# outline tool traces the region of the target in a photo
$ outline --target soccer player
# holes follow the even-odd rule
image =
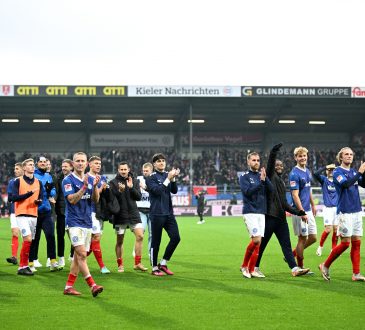
[[[267,192],[273,190],[272,184],[266,174],[265,168],[263,166],[260,170],[260,158],[257,152],[248,153],[247,159],[247,163],[249,170],[240,176],[239,182],[243,197],[243,218],[247,227],[251,240],[246,250],[241,268],[242,275],[247,278],[256,277],[265,277],[254,272],[257,259],[258,258],[261,239],[264,235],[265,229],[265,214],[267,211]]]
[[[66,203],[66,212],[65,216],[71,242],[74,247],[74,256],[72,261],[69,276],[64,291],[64,295],[80,295],[81,293],[75,290],[73,286],[80,271],[91,290],[93,298],[103,291],[103,287],[96,284],[91,275],[87,263],[87,252],[90,248],[92,225],[92,220],[91,215],[92,211],[91,202],[97,203],[99,199],[99,191],[97,188],[100,178],[98,175],[93,179],[84,173],[87,166],[87,155],[82,152],[76,152],[73,157],[73,163],[74,171],[63,180],[62,187]]]
[[[360,270],[360,252],[361,238],[363,234],[362,208],[360,199],[358,186],[365,187],[365,178],[364,174],[365,168],[365,163],[362,163],[357,171],[351,167],[354,156],[352,149],[345,147],[340,150],[337,156],[337,160],[340,166],[335,169],[333,175],[333,179],[338,196],[337,209],[337,213],[339,217],[338,231],[341,241],[331,252],[325,262],[319,265],[320,270],[324,279],[328,281],[330,280],[329,268],[334,261],[349,247],[351,241],[351,251],[350,253],[353,271],[352,281],[365,281],[365,276],[361,275]]]
[[[205,193],[202,189],[196,196],[197,202],[197,212],[200,219],[197,223],[198,224],[204,224],[205,222],[204,218],[203,220],[204,211],[204,207],[206,202],[205,199]]]
[[[169,172],[165,171],[166,167],[166,157],[162,153],[158,153],[153,156],[152,161],[155,170],[146,180],[147,187],[150,194],[151,207],[150,210],[150,215],[152,231],[152,240],[150,253],[150,257],[152,268],[152,275],[154,276],[173,275],[174,273],[167,267],[167,263],[171,258],[176,248],[180,241],[180,236],[178,226],[174,215],[171,197],[171,193],[176,194],[178,190],[176,179],[181,170],[173,168]],[[161,242],[162,231],[164,228],[170,239],[160,263],[158,265],[158,255]]]
[[[103,225],[103,221],[97,218],[96,211],[96,204],[92,202],[92,236],[90,249],[90,253],[93,252],[102,274],[106,274],[110,273],[110,272],[103,262],[102,253],[100,242],[102,233]],[[92,156],[89,160],[89,166],[90,170],[88,174],[93,180],[98,175],[100,175],[101,167],[101,158],[97,156]],[[105,176],[101,176],[100,181],[97,187],[99,190],[99,194],[101,194],[104,184],[106,185],[107,180]]]
[[[304,253],[304,249],[316,242],[317,228],[315,218],[316,210],[311,191],[311,173],[307,168],[308,150],[304,147],[300,146],[294,149],[294,157],[297,164],[291,171],[289,175],[290,187],[294,205],[297,209],[306,213],[306,215],[301,216],[293,215],[292,218],[294,233],[298,238],[298,242],[296,248],[293,252],[297,259],[297,263],[300,268],[303,268]]]
[[[43,196],[43,187],[39,180],[35,178],[34,173],[35,168],[33,159],[27,159],[22,162],[22,165],[24,175],[15,180],[12,191],[11,202],[14,202],[15,215],[18,226],[23,238],[22,248],[20,254],[20,259],[18,271],[18,275],[30,276],[34,275],[28,265],[29,254],[32,241],[34,239],[37,221],[38,211],[38,205],[42,203],[41,196]]]
[[[43,184],[43,191],[42,202],[38,207],[38,214],[36,232],[31,246],[29,258],[29,266],[34,273],[37,265],[34,263],[38,258],[39,243],[41,235],[41,230],[43,230],[45,234],[47,245],[47,256],[50,260],[50,271],[53,272],[61,269],[56,260],[56,248],[54,228],[54,223],[52,217],[52,210],[51,203],[54,204],[55,202],[56,191],[54,185],[52,177],[47,171],[47,159],[43,156],[39,156],[37,163],[37,167],[33,175]]]
[[[298,267],[293,254],[291,246],[288,224],[286,218],[286,212],[300,216],[305,215],[305,211],[300,211],[288,204],[286,197],[286,187],[281,177],[284,168],[281,160],[277,159],[277,154],[282,146],[281,142],[273,147],[270,153],[267,166],[267,177],[269,178],[275,189],[267,193],[267,211],[265,215],[265,227],[264,236],[261,241],[259,254],[254,271],[251,275],[258,277],[266,277],[259,269],[261,259],[266,247],[272,236],[275,233],[280,245],[285,258],[291,270],[292,276],[299,276],[304,275],[309,272],[309,268],[303,269]]]
[[[117,236],[116,246],[115,248],[118,268],[118,272],[124,272],[123,257],[123,244],[125,232],[128,226],[135,236],[135,246],[134,269],[144,272],[148,269],[141,263],[143,242],[143,228],[137,206],[136,201],[141,200],[141,194],[138,180],[134,178],[130,170],[128,163],[123,161],[118,164],[118,173],[114,179],[110,181],[109,185],[112,192],[116,197],[120,206],[119,213],[113,215],[113,224],[115,228]]]
[[[17,257],[18,253],[18,247],[19,243],[18,239],[19,233],[19,229],[15,215],[14,204],[13,202],[10,202],[10,220],[12,236],[12,240],[11,247],[12,255],[11,257],[6,259],[8,263],[13,263],[11,264],[17,265],[18,263]],[[13,189],[14,181],[18,178],[22,176],[23,174],[22,164],[19,162],[14,165],[14,172],[15,178],[11,179],[8,184],[7,190],[8,194],[8,200],[10,201],[13,193]]]
[[[332,238],[332,249],[334,249],[337,244],[338,237],[337,234],[337,227],[338,223],[337,210],[336,206],[337,204],[337,198],[338,200],[336,189],[333,180],[333,172],[335,168],[335,164],[330,164],[325,167],[321,168],[313,174],[313,177],[321,184],[323,197],[324,207],[323,212],[324,230],[321,236],[319,245],[316,252],[317,256],[321,256],[322,254],[324,242],[333,229]],[[326,169],[326,176],[320,174]]]
[[[65,266],[64,250],[65,250],[65,199],[63,194],[62,185],[62,180],[66,177],[72,172],[73,168],[72,159],[63,159],[61,166],[61,172],[56,179],[55,186],[57,194],[56,202],[55,207],[55,211],[57,218],[56,222],[57,244],[57,254],[59,258],[58,263],[61,268]]]
[[[149,192],[145,189],[147,189],[146,182],[146,178],[152,174],[153,170],[153,165],[149,162],[142,165],[142,171],[143,175],[137,177],[140,187],[141,195],[141,200],[137,201],[137,205],[142,223],[144,232],[145,232],[148,227],[148,251],[150,251],[151,245],[152,233],[151,229],[150,212],[150,199]]]

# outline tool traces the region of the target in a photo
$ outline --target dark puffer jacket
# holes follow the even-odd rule
[[[136,201],[141,200],[141,194],[138,180],[134,178],[130,172],[128,176],[132,177],[133,183],[133,187],[129,188],[127,185],[127,179],[123,177],[118,174],[114,179],[109,182],[110,188],[115,197],[117,198],[120,208],[119,212],[113,216],[113,225],[128,224],[134,224],[141,223],[141,221]],[[119,187],[118,183],[123,183],[125,186],[125,190],[122,192],[119,191]]]

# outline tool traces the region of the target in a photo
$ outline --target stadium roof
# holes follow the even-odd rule
[[[268,97],[245,98],[241,97],[147,97],[139,98],[123,97],[119,98],[93,97],[0,97],[0,119],[19,119],[19,123],[8,123],[0,122],[1,130],[25,130],[29,131],[66,130],[76,131],[83,130],[93,132],[97,131],[120,132],[135,132],[141,129],[150,132],[162,132],[167,133],[184,132],[188,131],[189,110],[192,106],[193,119],[203,119],[205,123],[194,126],[201,132],[244,132],[248,131],[265,133],[272,132],[320,132],[344,132],[350,134],[365,131],[365,98],[312,98],[284,97],[280,98]],[[97,124],[96,119],[113,119],[113,124]],[[173,119],[173,123],[164,124],[155,122],[159,119]],[[33,119],[50,119],[50,123],[33,123]],[[81,123],[65,123],[64,119],[81,119]],[[279,123],[279,120],[295,120],[294,124],[287,125]],[[127,123],[126,119],[142,119],[143,123]],[[264,120],[265,124],[249,124],[248,120]],[[324,121],[326,125],[311,125],[308,121]]]

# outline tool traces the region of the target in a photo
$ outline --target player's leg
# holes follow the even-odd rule
[[[173,274],[167,267],[167,263],[171,258],[173,254],[181,239],[180,236],[178,227],[175,216],[173,215],[169,215],[166,220],[163,226],[167,233],[169,238],[169,242],[167,246],[166,247],[163,257],[160,262],[159,265],[159,269],[166,273],[168,275],[173,275]]]
[[[362,217],[361,212],[356,213],[352,214],[353,222],[353,235],[351,238],[351,250],[350,254],[352,263],[353,271],[353,273],[352,280],[357,281],[365,281],[365,277],[360,273],[360,256],[361,240],[363,233]]]
[[[125,230],[126,230],[124,226],[116,226],[116,244],[115,248],[116,256],[117,260],[118,272],[124,272],[123,257],[123,246]]]
[[[20,253],[20,258],[18,271],[18,275],[34,275],[28,265],[29,256],[32,240],[34,239],[37,220],[37,218],[27,217],[17,217],[17,223],[23,238],[22,247]]]
[[[60,214],[58,216],[57,214],[56,225],[57,245],[57,254],[59,258],[58,260],[59,266],[64,267],[65,265],[64,253],[65,247],[65,216]]]
[[[29,265],[31,268],[35,265],[33,263],[36,259],[38,262],[38,255],[39,243],[41,235],[41,231],[43,222],[43,218],[44,218],[43,214],[39,214],[37,219],[37,223],[35,231],[35,236],[33,240],[32,240],[29,257]]]
[[[11,244],[11,257],[7,258],[6,261],[15,265],[18,264],[18,258],[19,238],[19,234],[20,232],[17,224],[16,217],[14,213],[10,214],[10,220],[12,237]]]
[[[312,212],[310,210],[308,213],[307,211],[308,221],[308,238],[306,241],[304,248],[305,249],[313,244],[317,241],[317,227],[315,218]]]
[[[293,254],[291,245],[289,229],[288,224],[286,221],[281,220],[277,220],[277,224],[275,227],[275,234],[277,238],[284,256],[287,262],[290,269],[297,267],[297,263],[296,262]],[[265,234],[266,236],[266,231]]]
[[[110,272],[105,265],[103,261],[102,254],[101,244],[102,228],[103,222],[99,220],[98,220],[96,216],[92,217],[92,234],[91,245],[90,250],[92,251],[99,266],[101,273],[106,274],[110,273]]]
[[[267,245],[271,238],[274,232],[277,225],[275,218],[274,218],[267,215],[265,217],[265,231],[264,236],[261,241],[258,258],[257,259],[255,267],[259,268],[262,256],[265,250]]]
[[[150,216],[151,224],[151,229],[152,237],[150,255],[150,261],[152,268],[152,273],[150,274],[157,276],[161,276],[165,274],[158,268],[158,256],[161,240],[164,223],[167,219],[167,216]]]
[[[134,270],[147,271],[147,269],[141,262],[142,257],[143,243],[144,231],[142,223],[139,223],[133,226],[133,232],[135,236],[135,246],[134,251],[135,249],[134,266]]]
[[[56,271],[62,269],[62,267],[60,268],[56,260],[56,249],[55,236],[55,232],[54,223],[50,212],[47,215],[46,213],[43,219],[42,228],[45,234],[47,245],[47,256],[50,260],[50,271]]]

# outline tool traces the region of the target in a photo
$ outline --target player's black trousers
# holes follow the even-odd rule
[[[51,259],[56,259],[56,250],[54,229],[54,223],[50,212],[48,213],[38,213],[35,237],[32,241],[29,257],[29,261],[31,262],[38,259],[38,255],[39,243],[42,229],[44,231],[47,243],[47,257]]]
[[[256,263],[256,267],[259,267],[261,259],[267,245],[271,238],[274,233],[278,240],[285,258],[288,264],[291,269],[297,266],[297,264],[293,255],[290,238],[290,235],[287,221],[285,220],[274,217],[265,214],[265,231],[264,236],[262,239],[259,252],[259,256]]]
[[[64,215],[58,214],[60,215],[57,215],[56,227],[57,239],[57,253],[58,257],[64,257],[65,241],[65,215]]]
[[[163,229],[165,229],[170,239],[162,258],[169,261],[180,241],[179,229],[174,215],[165,215],[158,216],[150,214],[152,234],[151,250],[150,251],[151,264],[153,267],[158,265],[158,255],[161,241],[162,233]]]

